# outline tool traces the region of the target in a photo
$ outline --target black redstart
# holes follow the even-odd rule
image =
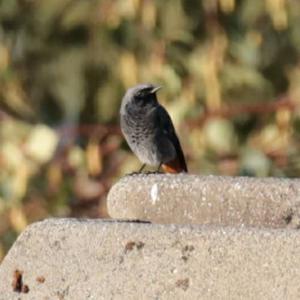
[[[132,150],[143,164],[140,173],[146,164],[153,166],[158,166],[158,171],[161,165],[165,172],[172,173],[187,172],[187,168],[183,152],[170,117],[165,108],[158,103],[156,93],[161,87],[150,84],[140,84],[127,90],[125,95],[122,100],[120,112],[121,129],[129,145]]]

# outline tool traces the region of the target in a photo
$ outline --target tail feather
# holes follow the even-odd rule
[[[164,164],[162,164],[162,169],[167,173],[175,173],[173,174],[184,172],[188,172],[186,166],[186,165],[179,164],[181,163],[176,159],[168,162]]]
[[[187,173],[188,171],[184,156],[180,145],[178,141],[178,144],[176,148],[176,152],[177,154],[176,158],[166,163],[162,164],[162,166],[163,170],[167,173],[179,173],[183,172]]]

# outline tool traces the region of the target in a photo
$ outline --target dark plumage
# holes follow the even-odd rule
[[[125,96],[123,97],[120,111],[121,129],[131,149],[135,153],[142,163],[158,167],[162,166],[165,171],[170,173],[187,172],[187,168],[182,149],[170,117],[165,108],[158,103],[156,93],[160,87],[152,84],[140,84],[127,90]]]

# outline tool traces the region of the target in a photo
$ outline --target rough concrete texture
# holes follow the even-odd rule
[[[206,224],[213,224],[239,226],[243,225],[278,228],[283,227],[296,228],[300,227],[300,179],[264,178],[228,177],[186,175],[173,175],[151,174],[149,175],[138,175],[126,176],[113,186],[108,196],[107,203],[110,216],[117,219],[133,219],[146,220],[156,223]]]
[[[18,239],[4,260],[0,268],[0,299],[8,300],[13,299],[47,299],[51,300],[74,299],[229,299],[300,299],[300,231],[283,229],[274,230],[191,225],[165,225],[93,220],[52,219],[30,225]],[[14,292],[12,284],[17,269],[22,275],[22,285],[27,285],[23,292]]]

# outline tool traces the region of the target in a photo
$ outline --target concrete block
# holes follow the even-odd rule
[[[0,268],[0,299],[44,300],[89,299],[241,299],[300,299],[300,231],[291,229],[268,229],[188,225],[169,225],[134,223],[113,221],[63,219],[51,219],[30,225],[20,236],[4,260]]]
[[[113,186],[107,198],[108,211],[110,216],[117,219],[136,219],[148,221],[155,223],[200,224],[211,224],[237,226],[251,226],[277,228],[299,228],[300,224],[300,179],[266,178],[232,177],[185,175],[175,175],[151,174],[149,175],[134,175],[124,177]]]

